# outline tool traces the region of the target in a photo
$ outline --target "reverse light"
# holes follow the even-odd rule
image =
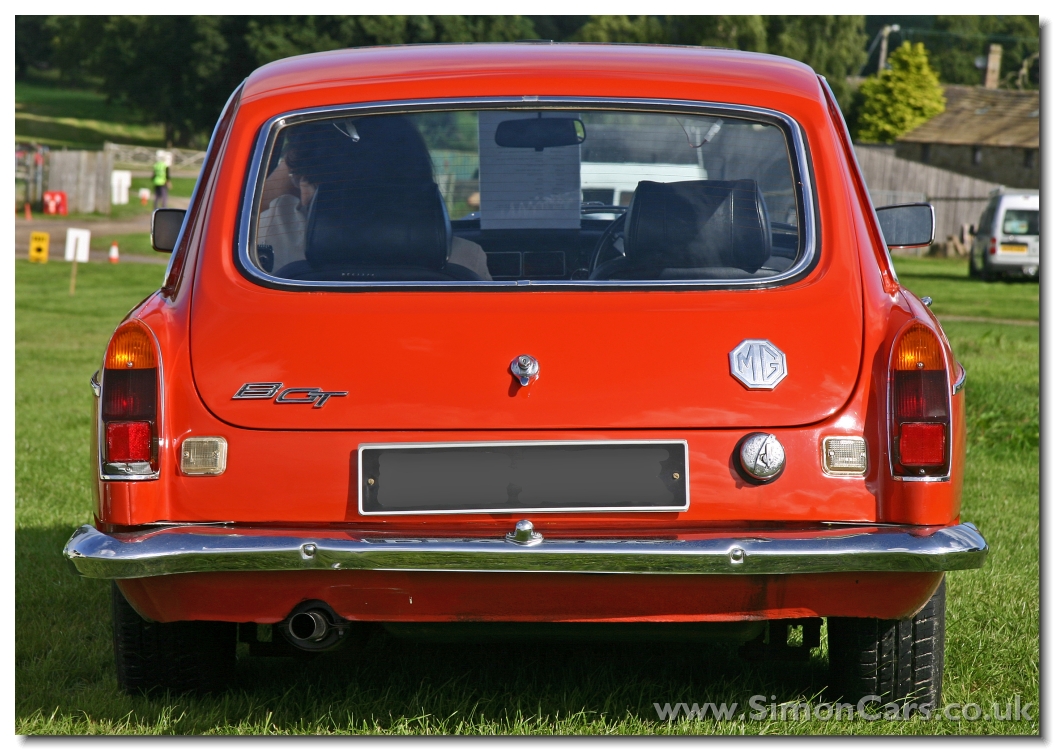
[[[158,406],[159,384],[157,347],[152,335],[140,321],[130,320],[120,326],[111,339],[105,356],[100,399],[100,413],[102,433],[103,474],[124,477],[156,474],[158,467]]]
[[[909,326],[899,337],[895,346],[891,365],[891,418],[893,471],[895,475],[921,477],[947,474],[949,461],[948,438],[950,429],[949,386],[944,350],[936,333],[918,322]]]
[[[867,448],[866,441],[861,437],[825,437],[823,441],[823,469],[825,473],[837,476],[860,476],[866,474],[868,465]]]
[[[221,437],[189,437],[183,441],[181,449],[181,463],[180,467],[183,474],[194,475],[212,476],[221,474],[225,471],[227,454],[227,441]]]

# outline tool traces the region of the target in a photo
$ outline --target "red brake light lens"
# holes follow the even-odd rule
[[[116,422],[106,424],[106,442],[107,456],[110,462],[150,462],[151,455],[152,430],[149,422],[139,421],[135,422]]]
[[[919,322],[909,326],[899,337],[894,349],[892,360],[891,388],[893,463],[894,474],[901,476],[929,476],[946,474],[949,466],[948,436],[950,427],[950,411],[948,373],[943,346],[934,331]]]
[[[905,466],[930,466],[939,465],[944,462],[946,438],[946,428],[944,424],[928,423],[906,423],[901,425],[900,440],[900,462]]]

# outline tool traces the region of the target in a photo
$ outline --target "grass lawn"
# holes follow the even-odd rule
[[[565,644],[417,645],[378,635],[359,654],[305,661],[286,659],[240,659],[235,688],[216,697],[132,697],[117,693],[113,667],[107,582],[77,578],[61,559],[61,549],[75,526],[91,521],[88,458],[91,373],[98,367],[108,336],[125,312],[160,284],[161,266],[88,264],[79,268],[77,295],[69,298],[66,264],[33,265],[16,260],[16,732],[27,734],[112,733],[175,734],[213,733],[568,734],[876,734],[1038,734],[1039,677],[1039,456],[1038,451],[1039,327],[951,321],[944,326],[969,374],[967,389],[969,443],[962,519],[976,523],[992,547],[984,569],[949,574],[944,703],[978,703],[986,713],[994,702],[1032,703],[1032,721],[713,721],[659,721],[652,703],[746,702],[754,694],[776,696],[774,703],[819,702],[826,679],[826,655],[821,648],[808,663],[753,665],[738,659],[732,649],[715,646]],[[935,298],[934,309],[949,315],[1037,318],[1038,285],[972,282],[956,262],[897,260],[903,283]]]
[[[140,117],[127,108],[107,103],[105,96],[90,90],[64,88],[45,80],[15,81],[15,134],[17,140],[32,141],[53,147],[66,147],[72,149],[100,149],[105,141],[147,146],[164,146],[164,133],[162,125],[143,123]]]
[[[984,287],[984,283],[968,280],[968,263],[966,259],[953,259],[896,257],[895,265],[900,282],[921,296],[931,296],[933,300],[932,309],[938,317],[948,315],[957,316],[1039,320],[1039,285],[1035,280],[1013,279],[989,282],[992,292],[986,294],[978,293],[978,286]]]

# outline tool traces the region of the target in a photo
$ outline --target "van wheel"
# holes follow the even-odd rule
[[[831,686],[842,699],[855,704],[863,697],[871,695],[881,696],[884,702],[930,704],[935,710],[940,704],[944,659],[945,619],[945,583],[943,579],[936,591],[924,607],[912,618],[890,621],[862,618],[827,618]]]
[[[969,255],[968,272],[969,277],[976,279],[980,277],[980,274],[978,270],[975,265],[976,257],[975,253],[971,251],[970,255]]]
[[[982,261],[982,266],[979,273],[982,281],[988,282],[992,281],[996,278],[996,274],[992,271],[990,266],[986,261]]]
[[[194,621],[166,623],[147,622],[133,609],[114,581],[112,585],[111,604],[113,623],[113,640],[118,687],[126,693],[149,692],[169,690],[173,692],[208,692],[223,689],[235,671],[237,627],[236,623]]]

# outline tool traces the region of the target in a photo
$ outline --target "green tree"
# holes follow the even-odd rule
[[[860,142],[891,143],[898,137],[945,110],[945,98],[938,77],[929,64],[925,47],[920,43],[904,42],[889,58],[890,68],[868,78],[860,85],[860,107],[856,122],[855,139]]]
[[[671,41],[675,43],[762,52],[767,51],[768,41],[768,31],[765,17],[757,15],[735,16],[710,15],[684,17],[676,16],[667,16],[665,22]]]
[[[593,16],[574,35],[575,41],[596,42],[641,43],[662,43],[666,41],[666,31],[661,18],[650,16]]]
[[[846,78],[856,73],[865,60],[867,39],[864,29],[865,16],[771,16],[767,18],[768,51],[804,62],[826,78],[843,111],[848,110],[852,94]]]
[[[25,78],[30,67],[42,68],[50,65],[52,52],[51,41],[51,33],[47,26],[48,16],[15,16],[15,79]]]
[[[145,119],[165,125],[166,140],[177,145],[203,144],[227,97],[258,66],[289,56],[355,46],[439,42],[504,41],[535,37],[533,22],[521,16],[56,16],[47,19],[53,61],[70,80],[92,76],[109,99],[123,102],[140,111]]]

